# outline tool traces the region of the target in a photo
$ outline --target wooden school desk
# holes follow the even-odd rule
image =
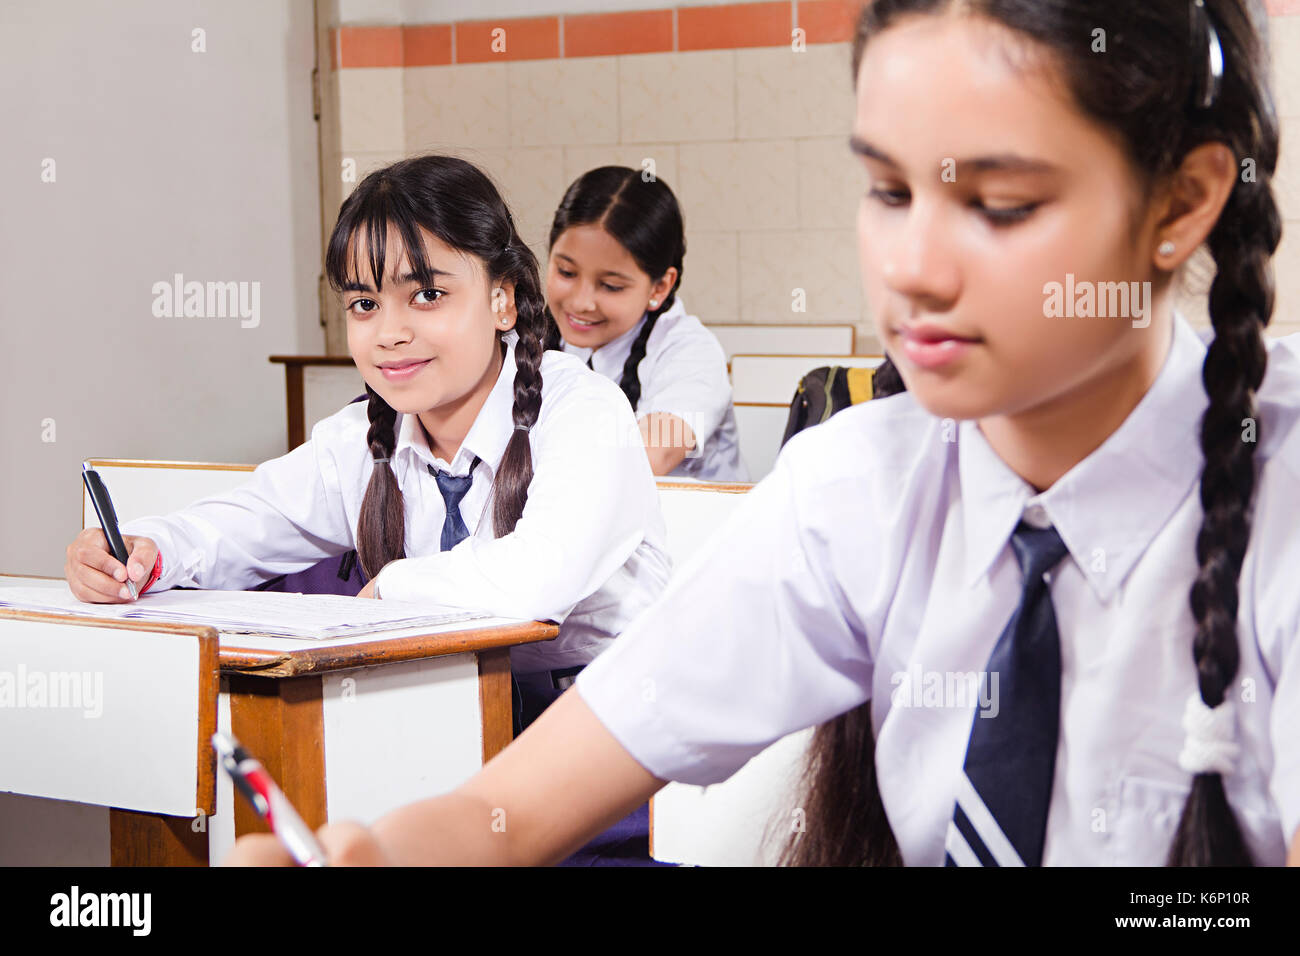
[[[309,640],[220,633],[213,668],[219,684],[208,697],[198,696],[200,736],[210,737],[212,727],[231,733],[261,760],[311,827],[342,818],[370,822],[398,806],[455,788],[512,740],[509,647],[556,637],[557,626],[497,617],[432,628],[413,628],[357,637]],[[0,864],[48,862],[125,865],[203,865],[221,861],[238,835],[266,830],[216,765],[210,748],[199,747],[193,770],[199,782],[194,807],[179,815],[173,801],[167,812],[122,809],[80,801],[0,795]],[[190,636],[212,629],[161,624],[100,619],[105,642],[138,631],[176,630]],[[13,660],[5,641],[18,616],[63,619],[69,626],[93,624],[94,620],[66,615],[37,615],[0,609],[0,661]],[[77,739],[46,741],[41,753],[53,763],[75,754]],[[0,588],[10,585],[59,585],[62,579],[0,575]],[[156,702],[147,690],[131,703],[138,719],[150,714]],[[14,787],[0,766],[0,790],[33,793]],[[53,798],[64,794],[46,789],[36,795]],[[85,793],[84,781],[67,784]]]

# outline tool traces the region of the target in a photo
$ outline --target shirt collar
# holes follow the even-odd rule
[[[485,465],[495,473],[513,432],[513,387],[516,370],[515,349],[518,339],[517,331],[509,330],[503,337],[508,347],[498,378],[452,461],[448,463],[435,456],[429,446],[417,415],[399,413],[398,434],[394,455],[398,459],[409,458],[414,466],[432,465],[438,470],[461,476],[468,474],[475,456],[481,459],[480,471]]]
[[[1031,498],[1059,534],[1099,600],[1107,603],[1200,476],[1199,421],[1208,401],[1199,379],[1206,348],[1184,319],[1175,313],[1170,350],[1156,380],[1124,422],[1100,446],[1040,495],[996,456],[974,421],[962,421],[959,430],[958,465],[964,517],[966,583],[971,586],[987,573],[1020,521]]]

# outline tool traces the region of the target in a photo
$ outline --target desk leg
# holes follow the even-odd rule
[[[232,732],[249,753],[259,759],[309,826],[314,829],[327,823],[323,728],[322,678],[318,675],[284,678],[272,678],[232,675],[228,678]],[[270,831],[243,798],[237,798],[234,805],[235,836]]]
[[[164,866],[208,866],[208,835],[206,831],[194,832],[192,818],[169,816],[110,808],[110,860],[113,867]]]
[[[291,362],[285,365],[286,381],[286,401],[288,424],[288,450],[292,451],[306,440],[304,373],[302,365]]]
[[[513,711],[509,647],[478,651],[479,679],[483,745],[483,759],[484,765],[508,745],[513,738]]]

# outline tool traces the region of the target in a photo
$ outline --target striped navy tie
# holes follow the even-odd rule
[[[987,665],[985,678],[997,675],[997,706],[993,716],[982,715],[977,705],[962,772],[959,776],[954,814],[945,839],[945,866],[1041,866],[1058,742],[1061,666],[1059,633],[1045,575],[1068,551],[1055,528],[1038,529],[1022,521],[1012,536],[1012,545],[1024,578],[1020,603],[998,640]]]
[[[435,478],[445,503],[446,513],[440,539],[440,551],[450,550],[470,534],[464,523],[460,511],[461,501],[470,488],[473,480],[473,470],[481,460],[476,456],[466,476],[456,476],[436,470],[432,465],[427,464],[428,470]]]

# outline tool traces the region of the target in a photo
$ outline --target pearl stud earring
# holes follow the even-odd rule
[[[1159,255],[1166,257],[1172,256],[1176,250],[1175,242],[1167,240],[1162,242],[1158,248]]]
[[[658,307],[658,299],[650,299],[649,302],[649,308],[654,309]]]

